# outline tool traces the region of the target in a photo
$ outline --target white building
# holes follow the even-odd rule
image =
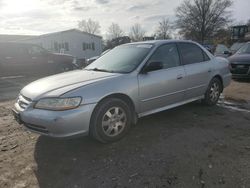
[[[81,31],[76,29],[73,29],[69,30],[58,32],[36,36],[26,39],[20,41],[39,45],[48,50],[57,53],[63,53],[73,55],[73,56],[78,58],[79,59],[86,59],[90,58],[94,56],[99,56],[102,52],[102,37],[84,32]]]

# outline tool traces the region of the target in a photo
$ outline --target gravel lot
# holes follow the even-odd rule
[[[233,82],[225,91],[224,97],[219,106],[209,107],[204,106],[197,102],[149,116],[141,119],[125,138],[118,142],[111,144],[101,144],[87,137],[68,140],[60,140],[47,138],[28,132],[14,121],[10,111],[14,101],[6,100],[15,97],[17,89],[13,86],[11,96],[2,86],[0,101],[0,188],[11,187],[36,187],[49,188],[64,187],[71,188],[84,187],[88,188],[101,187],[111,188],[116,187],[141,187],[208,188],[248,188],[250,183],[250,82]],[[24,84],[18,78],[19,88]],[[18,82],[12,79],[12,84]],[[5,91],[5,98],[2,92]]]

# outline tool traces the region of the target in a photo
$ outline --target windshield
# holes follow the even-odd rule
[[[215,53],[224,53],[224,51],[230,51],[225,45],[219,44],[218,44],[216,48]]]
[[[236,51],[242,47],[245,43],[234,43],[231,47],[230,49],[233,51]]]
[[[151,50],[152,46],[151,44],[132,44],[128,45],[125,45],[117,47],[112,50],[111,50],[99,58],[91,64],[84,69],[86,70],[102,71],[109,72],[128,73],[134,70],[139,65],[149,52]]]
[[[248,43],[246,44],[240,48],[237,52],[237,54],[250,54],[250,43]]]

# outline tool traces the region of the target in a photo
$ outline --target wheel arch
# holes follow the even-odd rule
[[[100,100],[98,102],[93,111],[91,115],[91,121],[97,108],[100,104],[101,102],[110,98],[114,98],[119,99],[123,101],[128,104],[133,113],[132,112],[133,118],[133,124],[136,124],[138,117],[136,110],[135,105],[133,101],[128,95],[121,93],[112,93],[114,94],[110,94],[104,97]]]
[[[224,87],[223,80],[221,76],[222,75],[217,74],[212,78],[214,79],[215,78],[219,79],[222,85],[222,90],[221,93],[223,91]]]

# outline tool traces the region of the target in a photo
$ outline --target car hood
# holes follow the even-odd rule
[[[249,63],[250,65],[250,54],[235,54],[229,58],[227,59],[232,63],[237,63],[235,64],[244,62],[246,63]]]
[[[75,70],[77,71],[72,71],[43,78],[33,82],[23,88],[20,93],[24,96],[34,101],[41,99],[39,98],[50,97],[56,97],[64,94],[65,93],[75,89],[81,87],[91,84],[95,82],[110,78],[119,76],[121,74],[115,73],[99,72],[95,71],[79,70]]]

